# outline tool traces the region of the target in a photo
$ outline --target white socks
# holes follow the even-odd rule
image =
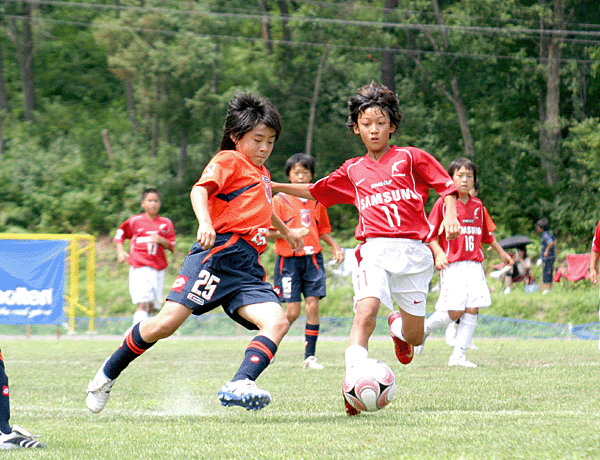
[[[367,349],[359,345],[350,345],[345,352],[346,372],[350,371],[350,368],[367,359],[369,354]]]
[[[393,335],[398,338],[404,341],[405,341],[405,339],[402,332],[402,317],[398,316],[392,323],[390,326],[390,330]]]
[[[471,341],[478,319],[478,315],[464,313],[461,319],[457,330],[455,346],[452,355],[455,356],[464,355]]]
[[[436,311],[425,321],[425,334],[428,335],[432,331],[439,328],[445,327],[453,321],[449,316],[448,311]]]

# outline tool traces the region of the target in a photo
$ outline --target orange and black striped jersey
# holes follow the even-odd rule
[[[195,186],[203,186],[209,191],[208,200],[208,210],[215,232],[220,234],[231,233],[238,235],[262,253],[267,248],[266,231],[271,227],[272,205],[272,194],[270,182],[270,172],[263,166],[257,167],[242,153],[235,151],[221,151],[209,162]]]
[[[308,228],[310,233],[303,238],[304,248],[302,251],[294,253],[288,243],[282,238],[275,240],[275,253],[283,257],[302,256],[316,254],[322,251],[322,247],[320,243],[320,235],[331,232],[331,226],[326,209],[320,202],[312,200],[305,200],[289,195],[282,193],[278,193],[273,200],[273,209],[275,214],[290,228],[297,228],[304,227]]]

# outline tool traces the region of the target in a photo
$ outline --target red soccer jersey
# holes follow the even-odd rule
[[[592,243],[592,250],[596,252],[600,253],[600,220],[596,228],[594,237]]]
[[[210,161],[195,186],[205,186],[210,192],[208,199],[208,209],[214,230],[218,233],[230,233],[237,234],[257,249],[260,254],[266,249],[267,240],[264,233],[271,227],[272,204],[272,195],[270,183],[270,172],[263,166],[257,167],[242,153],[235,151],[221,151]]]
[[[294,228],[305,227],[309,229],[310,233],[303,238],[304,247],[303,251],[294,253],[288,243],[282,238],[275,240],[275,250],[276,254],[285,257],[310,255],[318,253],[322,251],[322,247],[320,243],[320,235],[331,232],[331,226],[326,209],[320,202],[312,200],[305,200],[282,193],[280,193],[274,197],[273,204],[273,209],[276,215],[289,227]]]
[[[440,226],[443,220],[445,209],[445,205],[442,199],[437,200],[429,216],[429,220],[434,226],[434,230],[429,240],[434,240],[436,236],[440,245],[447,255],[449,263],[460,261],[469,261],[482,262],[484,257],[481,244],[491,244],[494,240],[494,236],[488,227],[484,212],[484,207],[481,201],[477,198],[471,197],[466,204],[457,199],[457,214],[458,220],[461,225],[461,231],[459,236],[455,239],[448,242],[445,236],[445,232],[439,233]]]
[[[170,219],[161,216],[157,216],[153,219],[148,218],[144,213],[128,218],[119,228],[113,240],[115,242],[124,243],[128,238],[130,241],[130,246],[128,262],[132,267],[137,268],[145,266],[151,267],[157,270],[164,270],[168,265],[163,246],[157,243],[152,242],[152,234],[158,234],[169,241],[171,250],[173,250],[175,243],[175,233],[173,225]]]
[[[326,177],[310,186],[310,193],[327,207],[340,203],[353,203],[359,211],[359,222],[355,232],[356,237],[360,242],[370,237],[385,237],[424,240],[431,230],[424,207],[431,186],[442,198],[458,190],[442,165],[429,153],[413,147],[400,147],[393,146],[376,162],[367,155],[348,160],[338,169]]]

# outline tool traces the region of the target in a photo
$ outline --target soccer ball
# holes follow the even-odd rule
[[[379,410],[387,406],[392,399],[396,389],[396,383],[394,374],[388,365],[382,362],[372,358],[368,358],[365,362],[356,367],[352,367],[346,374],[343,383],[343,394],[348,403],[358,410],[370,412]]]

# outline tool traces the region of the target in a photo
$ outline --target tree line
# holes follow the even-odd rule
[[[480,165],[481,197],[498,225],[498,237],[516,233],[532,234],[534,221],[545,215],[567,247],[586,251],[600,213],[597,205],[600,182],[600,109],[599,105],[600,9],[594,0],[361,0],[357,1],[267,0],[246,1],[232,0],[181,1],[169,0],[5,0],[0,7],[0,231],[109,233],[128,215],[139,210],[140,192],[150,185],[162,190],[164,214],[173,219],[179,232],[193,234],[196,225],[187,194],[209,160],[218,150],[227,103],[237,89],[250,89],[270,97],[282,114],[284,130],[267,165],[275,181],[286,181],[282,167],[289,155],[304,151],[317,157],[317,177],[326,175],[348,158],[364,154],[361,144],[345,125],[347,97],[373,79],[397,91],[405,119],[391,142],[397,145],[413,145],[432,153],[444,164],[465,155]],[[333,207],[330,214],[336,231],[350,237],[357,218],[351,207]]]

